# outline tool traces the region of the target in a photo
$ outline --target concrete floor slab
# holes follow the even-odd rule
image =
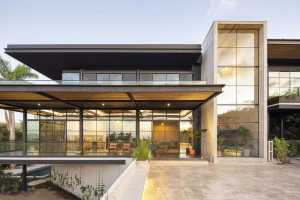
[[[284,200],[282,199],[296,200],[300,200],[300,162],[296,160],[293,164],[281,165],[274,163],[268,163],[259,159],[236,159],[220,159],[217,164],[204,164],[204,162],[198,161],[151,161],[149,174],[147,179],[143,197],[144,200],[234,200],[254,200]]]

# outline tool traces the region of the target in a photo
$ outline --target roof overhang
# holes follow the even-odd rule
[[[61,72],[64,70],[98,70],[102,69],[117,70],[134,70],[138,68],[147,70],[148,69],[160,69],[162,66],[164,69],[177,70],[190,70],[193,65],[199,64],[201,61],[201,45],[195,44],[127,44],[128,45],[110,44],[105,45],[97,44],[68,44],[60,45],[56,44],[52,45],[14,45],[8,45],[4,52],[13,57],[43,74],[54,80],[61,80]]]
[[[300,40],[296,39],[268,39],[268,61],[270,65],[300,65]]]
[[[272,112],[287,112],[291,111],[292,112],[296,111],[300,111],[300,96],[281,96],[279,97],[274,97],[268,100],[268,110]]]
[[[1,84],[0,91],[0,104],[2,104],[4,109],[19,110],[27,109],[46,108],[103,108],[103,104],[105,103],[105,108],[132,109],[164,109],[167,102],[172,104],[170,108],[177,109],[192,109],[207,101],[211,98],[222,92],[223,85],[192,84],[192,85],[177,84],[167,85],[110,85],[76,85],[72,84],[56,85],[19,85]]]

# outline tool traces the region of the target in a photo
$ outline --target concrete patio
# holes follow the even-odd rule
[[[145,200],[225,200],[254,200],[284,200],[282,199],[296,200],[300,199],[300,162],[295,160],[292,164],[284,165],[280,165],[275,162],[269,163],[256,159],[228,158],[222,158],[217,164],[213,165],[200,161],[151,161],[150,166],[150,171],[146,183],[143,198]]]

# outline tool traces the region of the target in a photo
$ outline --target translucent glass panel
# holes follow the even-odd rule
[[[62,75],[62,80],[67,81],[79,81],[80,79],[80,73],[78,72],[73,72],[75,73],[71,72],[63,72]]]
[[[295,93],[295,94],[299,93],[300,81],[300,72],[292,72],[284,71],[286,72],[280,71],[282,72],[276,71],[272,71],[274,72],[269,72],[269,95],[270,97],[275,96],[287,95],[291,93]]]
[[[221,66],[258,66],[258,32],[255,30],[219,30],[218,37],[218,65]]]
[[[220,152],[219,156],[238,156],[258,156],[258,145],[254,145],[258,143],[258,137],[252,137],[259,132],[248,124],[254,123],[254,127],[258,127],[258,94],[259,76],[258,67],[259,63],[258,52],[258,31],[254,30],[218,30],[218,59],[217,82],[226,85],[223,89],[223,92],[217,97],[218,109],[218,149]],[[251,137],[239,137],[239,134],[245,134],[243,133],[251,135]],[[252,145],[250,154],[245,145]],[[225,149],[222,143],[227,143]]]
[[[218,47],[258,47],[258,31],[254,30],[219,30],[218,35]]]
[[[122,74],[120,73],[98,73],[97,76],[97,81],[122,81]]]
[[[140,139],[151,139],[152,135],[152,121],[140,121]]]

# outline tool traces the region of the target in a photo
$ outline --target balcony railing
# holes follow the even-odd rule
[[[98,85],[101,86],[115,86],[113,85],[120,86],[159,86],[164,85],[162,86],[175,85],[183,85],[181,86],[190,85],[205,85],[207,81],[82,81],[84,80],[76,81],[52,80],[36,80],[18,81],[0,80],[0,85],[51,85],[55,86],[56,85],[66,85],[77,86],[75,85],[81,86],[79,85],[86,86]]]
[[[85,142],[82,144],[78,142],[29,142],[25,143],[21,141],[6,141],[4,142],[0,142],[0,157],[4,157],[27,156],[43,156],[47,157],[64,156],[101,156],[105,157],[116,156],[131,156],[135,146],[135,144],[128,142]]]

